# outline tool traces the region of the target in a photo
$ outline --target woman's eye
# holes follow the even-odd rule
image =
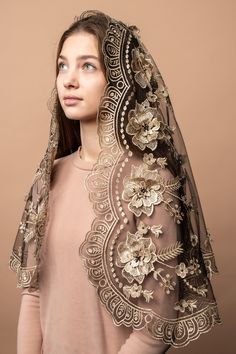
[[[89,70],[89,71],[92,70],[96,69],[94,65],[90,63],[85,63],[83,66],[83,68],[85,68]]]
[[[58,69],[60,70],[62,65],[65,65],[63,64],[65,63],[62,62],[58,63]]]
[[[96,68],[93,64],[89,63],[85,63],[82,68],[89,71],[96,69]],[[65,63],[61,62],[58,63],[58,68],[59,70],[63,69],[63,65],[65,65]]]

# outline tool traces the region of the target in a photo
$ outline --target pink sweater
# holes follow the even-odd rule
[[[113,322],[111,316],[99,299],[94,286],[90,283],[81,258],[79,257],[78,250],[79,245],[84,239],[86,232],[90,229],[91,223],[95,216],[84,185],[84,180],[87,174],[92,168],[92,162],[81,160],[78,151],[70,155],[56,160],[54,164],[53,175],[49,199],[49,220],[42,247],[42,267],[40,273],[40,282],[39,291],[29,294],[27,289],[23,289],[17,332],[17,354],[113,354],[155,354],[164,353],[169,347],[152,338],[144,331],[135,331],[124,326],[116,326]]]

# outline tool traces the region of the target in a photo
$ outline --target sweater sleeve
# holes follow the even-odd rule
[[[133,354],[131,353],[140,354],[163,354],[167,352],[170,347],[170,345],[168,345],[161,341],[153,338],[144,330],[138,331],[134,330],[124,344],[122,346],[118,353],[119,354]]]
[[[36,291],[29,294],[28,289],[24,289],[21,294],[21,303],[17,331],[17,354],[41,354],[42,342],[42,335],[40,321],[40,310],[39,295],[39,291]]]

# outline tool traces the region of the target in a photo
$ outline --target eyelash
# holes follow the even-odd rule
[[[83,64],[83,67],[87,65],[90,65],[94,68],[92,69],[96,69],[96,67],[92,64],[88,62],[87,62]],[[58,64],[58,68],[60,71],[61,65],[65,65],[64,64],[63,62],[59,62]]]
[[[96,69],[95,65],[94,65],[90,63],[86,63],[82,66],[88,65],[92,66],[93,69]]]

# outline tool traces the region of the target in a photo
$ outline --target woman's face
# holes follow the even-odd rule
[[[65,40],[58,61],[58,67],[59,71],[57,76],[56,83],[59,100],[65,114],[69,119],[80,120],[92,120],[96,119],[97,112],[101,97],[103,95],[106,84],[106,79],[102,67],[99,56],[97,39],[94,35],[86,32],[79,32],[72,35]],[[74,100],[70,99],[66,99],[66,96],[76,96]]]

